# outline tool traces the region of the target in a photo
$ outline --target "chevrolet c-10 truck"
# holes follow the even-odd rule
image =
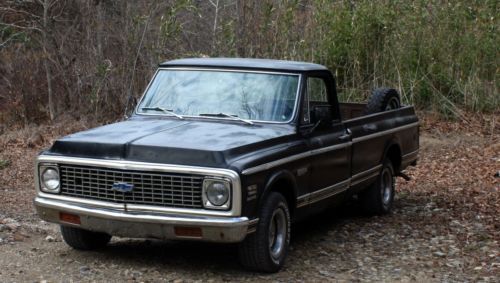
[[[384,214],[391,211],[395,192],[395,178],[409,165],[416,165],[419,149],[419,122],[413,107],[401,105],[398,93],[393,89],[375,88],[367,103],[339,103],[334,76],[325,66],[310,63],[259,59],[193,58],[170,61],[161,64],[132,115],[124,121],[76,133],[59,139],[48,149],[40,153],[35,162],[36,197],[34,203],[41,219],[60,224],[64,241],[74,249],[87,250],[104,247],[113,236],[237,243],[240,261],[246,268],[266,272],[276,272],[283,266],[287,253],[293,223],[331,206],[356,198],[368,214]]]

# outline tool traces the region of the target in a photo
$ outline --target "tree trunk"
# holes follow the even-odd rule
[[[52,83],[52,77],[49,64],[50,59],[49,58],[49,54],[47,50],[48,46],[48,40],[47,36],[48,28],[48,10],[51,4],[49,0],[44,0],[43,5],[43,42],[44,64],[44,68],[46,73],[47,85],[48,99],[49,117],[52,122],[55,117],[55,110],[53,98]]]
[[[211,55],[214,56],[216,55],[217,43],[217,29],[218,25],[219,7],[219,0],[217,0],[214,2],[211,0],[210,1],[215,10],[214,15],[213,29],[212,34],[212,50]]]
[[[238,0],[237,3],[237,53],[239,57],[244,57],[246,56],[245,39],[246,13],[245,4],[244,0]]]

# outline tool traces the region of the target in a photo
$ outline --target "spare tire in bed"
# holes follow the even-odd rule
[[[383,88],[378,88],[373,90],[366,106],[365,113],[368,114],[376,113],[395,109],[400,108],[401,104],[400,103],[400,98],[398,93],[395,89]]]

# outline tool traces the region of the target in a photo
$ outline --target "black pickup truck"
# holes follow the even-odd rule
[[[277,272],[283,265],[287,254],[292,224],[297,221],[356,195],[366,213],[381,214],[390,212],[394,197],[395,177],[410,165],[416,165],[419,149],[419,123],[413,107],[400,105],[398,93],[392,89],[375,89],[366,104],[339,103],[333,74],[322,65],[300,62],[254,59],[203,58],[174,60],[162,63],[130,118],[124,121],[73,134],[57,140],[52,147],[38,155],[35,166],[36,196],[34,203],[41,218],[61,225],[62,238],[73,248],[87,250],[105,246],[113,236],[237,243],[241,262],[245,267],[258,271]]]

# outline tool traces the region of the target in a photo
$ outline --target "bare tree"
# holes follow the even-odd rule
[[[481,32],[470,36],[479,40],[465,42],[470,54],[482,54],[477,63],[464,53],[456,52],[460,58],[449,73],[443,67],[443,82],[424,73],[434,47],[414,38],[431,29],[425,26],[418,32],[406,29],[414,25],[394,26],[392,21],[380,20],[377,15],[391,16],[383,11],[392,11],[395,4],[390,1],[374,1],[378,7],[375,11],[365,10],[375,5],[369,1],[296,0],[292,1],[274,0],[249,1],[245,0],[173,0],[131,1],[91,0],[0,0],[0,124],[43,122],[57,119],[58,115],[92,116],[102,122],[122,116],[125,105],[130,109],[134,97],[146,86],[157,62],[180,57],[217,56],[263,57],[313,61],[325,64],[335,69],[339,86],[350,97],[362,97],[373,84],[399,84],[403,94],[410,92],[409,100],[418,102],[420,92],[427,93],[429,87],[437,88],[442,97],[452,97],[445,107],[457,101],[468,107],[498,107],[498,103],[481,102],[497,97],[498,89],[495,83],[496,65],[491,63],[498,57],[489,27],[494,21],[495,8],[481,2],[474,4],[484,10],[484,15],[492,14],[492,21],[473,23]],[[450,20],[473,25],[466,19],[456,18],[448,6],[412,3],[404,5],[412,9],[432,7],[435,12],[442,11],[442,23]],[[411,40],[403,42],[396,40],[399,28],[409,34]],[[409,69],[414,64],[394,66],[395,62],[416,62],[415,73]],[[484,98],[465,96],[473,90],[484,94]],[[444,65],[450,57],[444,52],[438,61]],[[456,78],[456,85],[451,86],[447,78]],[[406,59],[415,54],[419,56],[415,61]],[[383,48],[390,48],[391,53],[384,52]],[[449,46],[447,38],[443,46]]]
[[[141,38],[138,45],[137,50],[133,64],[132,72],[128,91],[128,96],[125,108],[125,115],[127,115],[128,109],[132,99],[132,93],[136,70],[137,63],[147,30],[152,19],[153,12],[157,9],[157,1],[155,1],[151,4],[150,8],[147,20],[146,20],[143,31],[142,32]]]
[[[210,4],[214,7],[215,11],[214,12],[214,17],[212,35],[212,55],[214,55],[216,51],[217,43],[217,30],[218,24],[219,8],[219,0],[215,0],[215,3],[213,0],[209,0]]]
[[[39,0],[39,2],[43,7],[43,14],[42,21],[43,25],[42,32],[42,42],[44,58],[44,66],[46,74],[47,86],[48,99],[49,117],[52,122],[55,118],[56,112],[54,102],[53,92],[52,87],[52,76],[49,64],[50,61],[48,49],[48,37],[49,29],[48,25],[49,17],[49,9],[59,0]]]
[[[246,27],[245,29],[246,21],[246,14],[245,1],[243,0],[237,0],[236,4],[237,6],[236,10],[237,22],[237,52],[238,56],[243,57],[247,56],[245,51],[246,51],[244,39],[245,37]]]

